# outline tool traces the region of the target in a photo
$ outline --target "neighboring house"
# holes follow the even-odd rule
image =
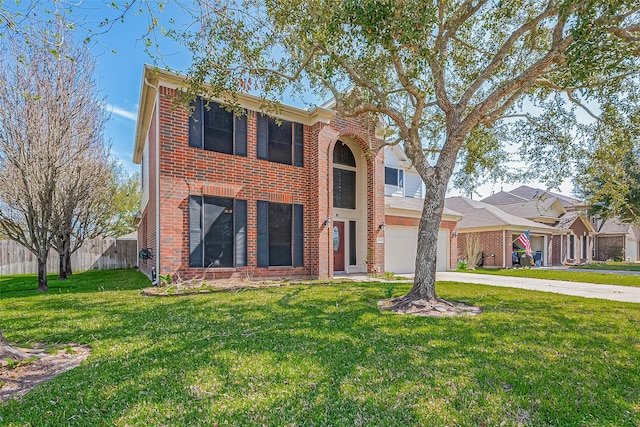
[[[563,215],[554,226],[557,231],[557,235],[554,240],[554,253],[553,264],[574,264],[587,263],[593,261],[593,251],[595,239],[595,231],[590,223],[581,211],[570,211]]]
[[[530,230],[531,251],[540,259],[541,265],[551,265],[553,258],[553,236],[555,229],[548,225],[535,222],[528,219],[505,212],[500,207],[463,197],[454,197],[445,199],[445,207],[462,215],[462,219],[457,224],[457,253],[459,258],[464,257],[465,246],[470,238],[478,238],[483,255],[482,265],[486,267],[510,267],[514,265],[513,258],[513,249],[522,249],[516,240],[525,231]]]
[[[543,224],[552,225],[555,229],[550,261],[551,265],[586,263],[592,261],[596,231],[585,214],[587,207],[576,199],[524,185],[508,192],[501,191],[486,198],[481,201],[497,206],[507,213],[525,218]]]
[[[149,248],[153,258],[140,261],[140,269],[147,274],[178,274],[183,278],[201,277],[218,278],[241,277],[329,277],[338,272],[383,271],[384,265],[384,221],[384,154],[381,150],[369,156],[369,149],[383,144],[369,124],[337,117],[333,111],[319,107],[308,111],[284,105],[276,118],[260,114],[260,98],[239,94],[238,101],[245,113],[237,116],[215,103],[199,99],[195,102],[193,116],[172,104],[177,90],[183,83],[182,76],[145,66],[143,75],[133,161],[142,164],[142,211],[139,233],[140,248]]]
[[[238,94],[237,102],[245,111],[237,116],[214,102],[197,98],[192,116],[173,104],[176,91],[183,83],[183,76],[144,66],[133,160],[142,166],[142,212],[138,232],[139,244],[151,258],[140,260],[140,270],[149,276],[177,274],[182,278],[327,277],[342,273],[382,272],[398,260],[416,257],[412,245],[396,245],[396,250],[388,251],[387,240],[393,246],[398,237],[396,228],[407,227],[417,232],[416,209],[391,209],[387,215],[385,196],[385,169],[385,150],[375,150],[385,142],[377,137],[372,123],[338,117],[334,111],[321,107],[308,111],[284,105],[275,118],[260,113],[260,98]],[[408,165],[396,163],[395,187],[403,188],[403,196],[423,197],[421,181],[417,184]],[[449,239],[456,221],[445,222]],[[445,268],[452,266],[450,253],[443,258]],[[385,263],[385,253],[390,253],[390,264]]]
[[[540,197],[533,199],[527,199],[523,197],[502,191],[482,200],[482,202],[497,206],[504,211],[517,216],[548,225],[552,225],[558,222],[558,218],[565,214],[567,211],[562,203],[557,197],[551,196],[547,193],[540,193]]]
[[[614,218],[604,221],[598,231],[597,245],[596,250],[596,259],[601,260],[620,258],[626,261],[635,262],[640,260],[640,227],[620,222],[619,220]]]

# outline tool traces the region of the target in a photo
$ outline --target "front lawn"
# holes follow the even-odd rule
[[[610,261],[603,263],[594,263],[575,266],[574,268],[581,269],[604,270],[630,271],[640,271],[640,263],[615,262]]]
[[[464,272],[483,274],[507,276],[569,281],[599,284],[604,284],[626,286],[640,287],[640,276],[629,274],[618,274],[576,271],[552,269],[524,268],[502,269],[479,268],[475,270],[463,271]]]
[[[214,425],[397,426],[638,426],[640,422],[640,310],[638,305],[441,281],[437,287],[441,297],[484,307],[484,313],[476,317],[428,318],[379,313],[375,303],[387,293],[387,284],[304,285],[180,297],[141,297],[139,289],[147,283],[138,272],[91,272],[75,275],[72,290],[41,294],[26,289],[25,277],[0,277],[0,321],[8,340],[30,345],[37,342],[90,344],[92,353],[84,364],[37,387],[20,400],[0,403],[0,425],[17,426],[159,425],[184,426]],[[395,296],[408,291],[410,285],[395,285]],[[36,288],[34,276],[29,286]]]

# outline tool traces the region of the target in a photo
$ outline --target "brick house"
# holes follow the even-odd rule
[[[486,267],[493,267],[506,268],[514,265],[512,254],[514,248],[520,249],[516,240],[523,232],[530,230],[531,249],[534,254],[538,253],[542,265],[551,265],[553,261],[553,246],[555,229],[549,225],[536,222],[508,213],[493,205],[464,197],[452,197],[445,200],[446,207],[460,213],[464,217],[457,223],[457,245],[459,258],[464,257],[464,251],[467,240],[476,236],[479,240],[481,250],[483,254],[482,265]]]
[[[501,191],[486,198],[481,201],[497,206],[505,212],[537,222],[553,226],[555,230],[552,242],[550,265],[573,264],[592,262],[596,240],[596,230],[589,221],[588,212],[588,207],[577,200],[566,196],[543,190],[523,185],[508,192]]]
[[[622,222],[617,219],[613,218],[601,222],[597,238],[597,246],[595,252],[595,259],[603,261],[608,259],[621,258],[626,261],[632,262],[636,262],[640,260],[640,226],[630,224]]]
[[[260,114],[260,98],[240,93],[237,99],[245,114],[235,115],[212,100],[196,99],[192,114],[173,105],[176,92],[183,82],[182,76],[144,66],[133,158],[134,162],[142,165],[141,219],[138,231],[139,248],[148,249],[153,258],[140,260],[139,269],[150,277],[154,275],[179,274],[181,278],[280,277],[330,277],[337,273],[382,272],[385,268],[385,150],[375,150],[385,142],[375,135],[375,126],[365,121],[340,118],[330,109],[318,107],[309,111],[284,105],[275,117]]]

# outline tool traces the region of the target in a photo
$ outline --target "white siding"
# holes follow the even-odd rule
[[[143,212],[148,202],[149,198],[149,148],[148,150],[149,145],[148,140],[143,152],[142,161],[142,180],[141,203],[141,207],[140,211]]]
[[[422,180],[418,174],[405,171],[405,189],[404,193],[405,197],[419,198],[423,198],[422,187],[423,183]]]
[[[627,235],[625,249],[625,259],[628,261],[633,262],[638,261],[638,242],[634,241],[629,238],[629,235]]]
[[[391,147],[387,146],[384,149],[384,162],[387,167],[399,168],[399,160],[396,156]]]
[[[385,184],[385,196],[403,197],[404,195],[404,188],[391,185],[389,185]]]

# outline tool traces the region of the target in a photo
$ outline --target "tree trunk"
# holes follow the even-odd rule
[[[71,251],[67,251],[67,252],[65,256],[65,263],[66,273],[67,277],[72,275],[71,256]]]
[[[60,237],[59,244],[59,248],[58,248],[60,257],[59,264],[59,276],[58,280],[65,280],[72,274],[71,267],[71,239],[69,235],[65,235]]]
[[[59,254],[59,275],[58,280],[65,280],[67,279],[66,270],[65,256],[64,252],[63,252]]]
[[[43,260],[42,256],[38,258],[38,291],[43,292],[48,291],[47,278],[46,255]]]
[[[435,288],[438,245],[438,234],[444,209],[444,201],[448,182],[452,174],[459,148],[462,143],[462,138],[452,137],[450,134],[439,156],[436,166],[432,168],[425,162],[414,160],[414,164],[426,185],[426,193],[419,225],[414,282],[413,286],[409,293],[397,301],[391,309],[396,310],[402,310],[411,305],[413,301],[422,300],[451,304],[437,297]],[[419,146],[418,142],[414,145]]]
[[[437,263],[438,233],[444,206],[444,199],[446,188],[446,183],[440,183],[434,182],[427,189],[419,225],[414,283],[412,289],[404,298],[409,301],[424,299],[431,301],[438,300],[435,289],[435,284]]]

